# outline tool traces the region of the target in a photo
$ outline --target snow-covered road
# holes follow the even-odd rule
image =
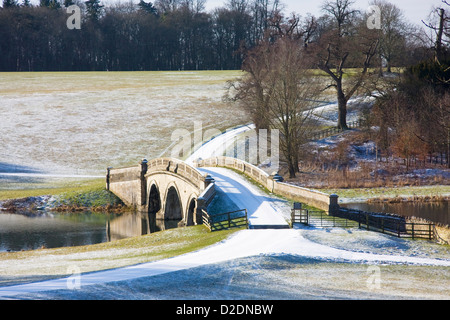
[[[199,170],[210,175],[215,179],[216,187],[226,194],[229,199],[237,206],[241,209],[247,209],[250,229],[272,228],[273,229],[285,229],[289,228],[289,224],[283,216],[281,211],[279,202],[272,198],[262,193],[253,185],[244,178],[230,170],[223,168],[200,168]]]
[[[217,156],[221,156],[225,153],[227,149],[235,143],[236,137],[244,133],[255,129],[255,125],[251,124],[242,126],[228,130],[222,134],[206,142],[191,154],[185,161],[187,164],[192,165],[195,160],[199,159],[205,159]]]

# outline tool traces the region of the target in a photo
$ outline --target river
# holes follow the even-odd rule
[[[177,227],[177,222],[167,221],[151,221],[146,213],[132,213],[120,215],[108,214],[101,214],[89,212],[77,213],[44,213],[38,215],[34,214],[26,215],[20,214],[0,213],[0,252],[11,251],[32,250],[44,247],[49,248],[89,245],[143,235]],[[420,217],[436,223],[450,224],[450,215],[448,202],[432,203],[422,203],[404,202],[402,203],[375,203],[371,204],[363,203],[346,204],[341,206],[367,211],[395,213],[404,216],[411,216]]]
[[[177,222],[167,221],[149,221],[147,214],[133,213],[120,215],[108,214],[99,214],[90,212],[62,213],[51,213],[45,212],[39,215],[33,214],[26,215],[22,214],[0,213],[0,252],[10,251],[33,250],[41,248],[51,248],[77,246],[96,244],[131,237],[137,236],[177,227]]]
[[[392,213],[407,217],[416,217],[425,219],[432,222],[446,225],[450,225],[450,219],[449,202],[413,202],[391,203],[386,203],[354,203],[342,205],[340,206],[370,212],[377,212]]]

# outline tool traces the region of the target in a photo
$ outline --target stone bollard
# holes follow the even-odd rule
[[[215,182],[215,179],[211,177],[212,176],[208,174],[205,178],[205,190],[210,184]]]
[[[330,215],[337,215],[339,212],[340,207],[338,203],[338,195],[334,194],[333,194],[331,195],[330,196],[329,214]]]

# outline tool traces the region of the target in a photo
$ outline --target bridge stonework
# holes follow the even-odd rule
[[[149,161],[144,159],[138,166],[123,168],[107,168],[106,188],[115,194],[128,206],[135,207],[138,211],[147,213],[151,219],[177,221],[179,226],[201,224],[201,210],[206,208],[214,197],[215,193],[214,180],[180,160],[168,158],[162,158]]]
[[[295,201],[301,202],[324,211],[331,215],[337,214],[339,210],[338,197],[336,194],[331,195],[314,190],[297,186],[283,182],[280,176],[270,175],[261,169],[249,163],[239,159],[222,156],[206,159],[197,160],[194,165],[199,168],[204,167],[222,167],[234,169],[247,175],[273,193]]]

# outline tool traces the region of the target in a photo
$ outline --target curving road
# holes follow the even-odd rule
[[[247,209],[250,229],[289,229],[289,225],[282,213],[282,209],[283,203],[262,193],[246,179],[230,170],[223,168],[218,168],[199,168],[199,171],[209,174],[215,179],[216,187],[226,194],[229,199],[241,209]],[[290,210],[286,207],[284,211]]]

